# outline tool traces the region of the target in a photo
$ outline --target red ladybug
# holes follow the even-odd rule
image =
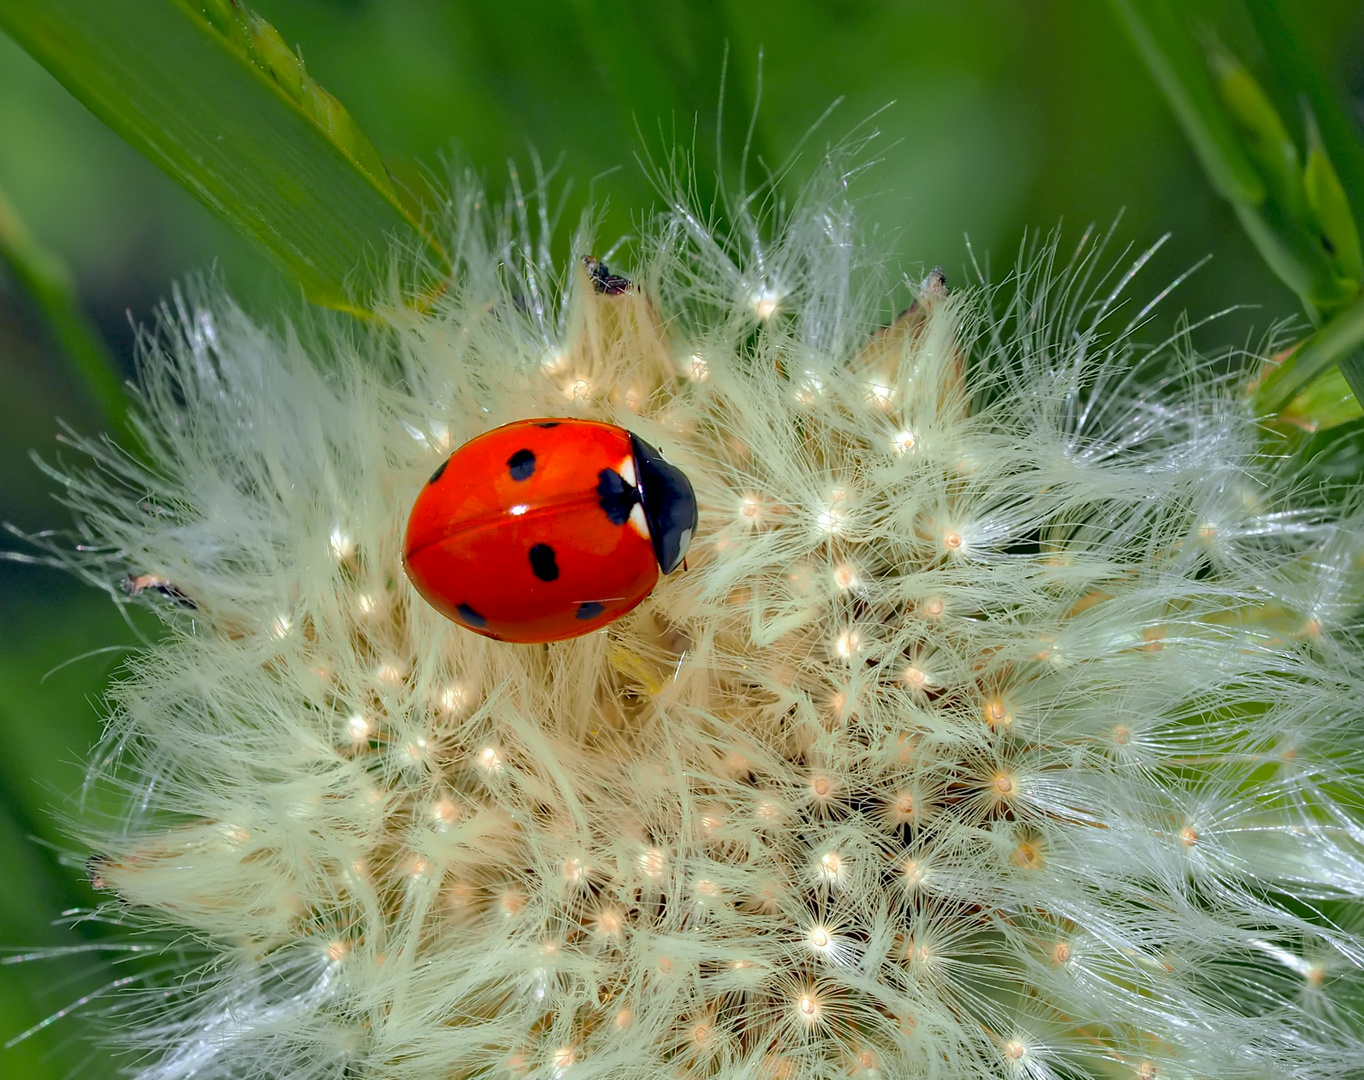
[[[682,563],[699,517],[691,483],[652,446],[619,426],[594,421],[549,418],[517,421],[483,434],[457,448],[433,474],[413,504],[403,545],[406,575],[421,595],[446,616],[474,632],[509,642],[529,643],[561,640],[594,631],[633,609],[653,589],[661,570],[666,575]]]

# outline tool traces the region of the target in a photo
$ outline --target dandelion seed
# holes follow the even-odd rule
[[[661,848],[651,847],[640,853],[637,860],[641,872],[648,878],[656,881],[662,879],[666,872],[666,857]]]
[[[848,628],[841,631],[835,638],[833,644],[834,651],[840,658],[845,659],[851,658],[861,647],[861,637],[857,630],[852,628]]]
[[[806,370],[803,375],[794,396],[796,401],[803,406],[813,406],[824,391],[824,382],[815,372]]]
[[[375,676],[376,680],[391,687],[398,687],[404,682],[405,674],[403,666],[396,662],[390,661],[380,665],[375,670]]]
[[[928,690],[934,683],[927,671],[917,664],[911,664],[904,669],[901,675],[901,682],[910,689],[922,692]]]
[[[993,731],[1000,732],[1007,731],[1013,723],[1014,717],[1011,709],[1002,697],[993,697],[986,700],[982,707],[982,715],[987,726]]]
[[[920,939],[910,938],[905,945],[903,954],[906,961],[915,966],[928,967],[935,963],[939,958],[930,942]]]
[[[848,517],[846,503],[846,493],[844,489],[836,488],[831,492],[828,503],[816,514],[816,526],[820,532],[832,535],[841,534],[848,526]]]
[[[853,1070],[857,1075],[868,1077],[876,1075],[879,1069],[880,1062],[879,1055],[873,1050],[864,1046],[856,1049],[852,1058]]]
[[[766,323],[778,312],[781,298],[778,292],[768,287],[763,287],[753,293],[751,300],[753,309],[759,320]]]
[[[333,554],[338,560],[344,560],[350,558],[355,553],[355,543],[350,534],[337,525],[331,532],[329,539],[330,547]]]
[[[887,817],[892,825],[907,824],[914,821],[918,812],[918,808],[914,794],[908,791],[901,791],[893,795],[888,802],[887,809]]]
[[[903,455],[913,452],[917,445],[917,438],[914,432],[905,429],[896,432],[891,439],[891,448],[896,455]]]
[[[755,809],[755,816],[761,824],[775,826],[781,823],[785,816],[782,807],[775,800],[766,799],[759,801]]]
[[[1045,859],[1041,848],[1034,842],[1025,840],[1017,845],[1010,856],[1011,864],[1026,870],[1036,870],[1041,868],[1044,864]]]
[[[855,567],[848,563],[840,563],[833,569],[833,579],[837,588],[843,592],[857,588],[859,584],[859,578]]]
[[[437,699],[437,706],[442,713],[453,714],[461,711],[469,704],[469,691],[460,684],[451,684],[441,690]]]
[[[578,1054],[575,1048],[571,1046],[562,1046],[555,1049],[552,1055],[552,1064],[554,1075],[561,1078],[578,1060]]]
[[[617,946],[623,940],[627,927],[627,920],[622,910],[614,905],[606,904],[599,908],[588,922],[589,931],[596,946],[604,948]]]
[[[797,993],[793,1001],[795,1017],[798,1023],[804,1027],[813,1027],[821,1025],[825,1021],[826,1006],[823,996],[813,988],[806,988]]]
[[[428,743],[425,738],[419,738],[408,743],[404,751],[409,762],[415,764],[421,763],[429,760]]]
[[[476,759],[478,769],[486,776],[492,776],[501,772],[504,766],[504,761],[500,749],[494,746],[484,748],[478,752]]]
[[[447,826],[455,824],[459,819],[459,806],[447,796],[442,796],[432,807],[430,812],[435,821],[441,825]]]
[[[849,864],[847,859],[839,852],[835,850],[825,852],[818,856],[812,865],[816,879],[820,884],[833,887],[840,887],[847,883],[849,872]]]

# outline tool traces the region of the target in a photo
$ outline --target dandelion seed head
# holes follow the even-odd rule
[[[81,533],[51,553],[105,584],[150,574],[195,605],[152,604],[170,627],[111,688],[108,744],[92,779],[127,802],[117,827],[91,837],[91,877],[112,904],[202,945],[207,961],[169,950],[118,1024],[145,1080],[275,1075],[311,1080],[369,1069],[408,1079],[705,1075],[719,1080],[1008,1075],[1343,1075],[1364,1057],[1355,1003],[1364,980],[1364,830],[1358,807],[1360,651],[1353,634],[1364,593],[1364,528],[1353,502],[1326,504],[1265,441],[1228,367],[1195,360],[1185,338],[1147,358],[1123,332],[1122,300],[1094,243],[1031,251],[1008,286],[947,288],[935,274],[890,325],[868,334],[895,287],[855,237],[842,196],[812,193],[777,221],[751,219],[721,244],[680,201],[644,232],[630,289],[605,293],[571,283],[547,252],[471,189],[452,201],[455,274],[418,312],[394,296],[356,359],[355,333],[278,334],[219,298],[176,298],[141,359],[153,471],[91,439],[92,470],[57,469]],[[693,480],[703,516],[691,564],[605,631],[540,648],[469,635],[422,603],[402,577],[402,522],[442,454],[501,422],[564,414],[630,425]]]

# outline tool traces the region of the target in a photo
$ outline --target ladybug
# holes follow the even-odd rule
[[[463,627],[492,638],[517,643],[551,642],[587,634],[626,614],[647,596],[660,576],[681,566],[699,519],[694,492],[686,476],[637,435],[612,424],[578,419],[546,418],[516,421],[483,434],[457,448],[433,473],[411,507],[403,546],[405,570],[414,587],[432,606]]]

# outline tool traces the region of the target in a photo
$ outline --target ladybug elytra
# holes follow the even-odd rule
[[[455,450],[430,478],[413,504],[403,545],[406,573],[417,591],[438,610],[466,629],[507,642],[540,643],[575,637],[597,629],[629,612],[652,590],[658,578],[681,565],[699,518],[694,493],[686,476],[637,435],[612,424],[577,419],[547,418],[516,421],[480,435]]]

